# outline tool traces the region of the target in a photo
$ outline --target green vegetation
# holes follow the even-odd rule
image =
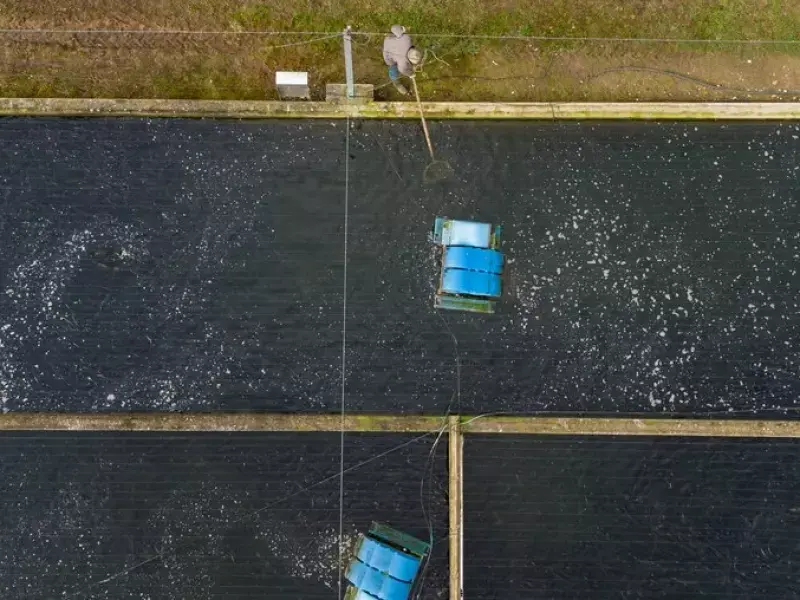
[[[356,33],[354,52],[357,79],[382,85],[387,79],[380,53],[383,32],[393,23],[403,23],[416,38],[416,43],[434,53],[419,80],[423,94],[430,100],[628,100],[747,99],[740,94],[726,93],[665,76],[618,72],[596,77],[611,68],[628,65],[668,69],[739,88],[800,88],[800,45],[731,45],[723,41],[735,39],[800,40],[800,4],[795,0],[642,0],[635,2],[605,0],[410,0],[400,3],[383,0],[286,0],[279,2],[220,0],[139,0],[121,5],[113,0],[96,0],[88,7],[73,0],[8,0],[0,18],[0,29],[16,27],[170,29],[229,31],[298,31],[339,32],[349,23]],[[54,36],[7,39],[0,77],[0,94],[12,96],[107,96],[228,99],[275,98],[271,82],[275,69],[308,70],[315,96],[322,96],[325,82],[344,79],[339,39],[307,43],[313,36]],[[424,37],[424,33],[490,36],[520,36],[703,39],[720,43],[663,43],[576,41],[493,40],[470,38]],[[378,90],[379,97],[393,97],[391,87]]]
[[[497,0],[406,0],[399,9],[385,0],[351,0],[320,2],[248,3],[232,12],[232,21],[243,28],[268,30],[297,29],[319,31],[337,31],[349,24],[357,30],[384,31],[390,23],[403,23],[411,30],[421,32],[488,35],[527,35],[589,37],[646,37],[695,38],[715,40],[734,39],[800,39],[800,5],[793,0],[665,0],[661,2],[622,2],[607,0],[520,0],[516,2]]]

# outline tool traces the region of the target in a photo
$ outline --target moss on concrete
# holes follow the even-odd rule
[[[341,430],[342,420],[338,414],[234,413],[118,413],[96,414],[46,413],[7,413],[0,416],[0,431],[31,430],[90,431],[259,431],[336,432]],[[484,417],[460,416],[459,420],[462,433],[556,435],[700,436],[715,437],[800,437],[800,420],[763,420],[656,418],[593,418],[521,416],[515,417],[488,416]],[[347,432],[421,433],[437,431],[450,422],[442,416],[368,415],[345,415],[344,428]]]
[[[405,102],[391,102],[348,105],[317,102],[229,101],[219,100],[109,99],[0,98],[0,115],[55,116],[111,116],[254,119],[279,118],[344,118],[419,119],[417,104]],[[800,119],[800,103],[474,103],[443,102],[422,104],[426,116],[432,119],[551,119],[712,120],[716,119],[787,120]]]
[[[255,413],[116,413],[94,414],[52,413],[9,413],[0,415],[0,431],[26,430],[107,431],[329,431],[340,431],[342,427],[342,416],[333,414],[309,414]],[[442,426],[442,417],[375,415],[345,415],[344,430],[351,432],[422,432],[435,431]]]
[[[587,418],[531,417],[510,417],[462,418],[462,429],[466,434],[473,433],[551,435],[588,435],[659,436],[681,437],[685,436],[718,437],[748,437],[793,438],[800,437],[800,421],[716,419],[652,418]]]

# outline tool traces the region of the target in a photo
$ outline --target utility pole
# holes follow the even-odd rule
[[[356,84],[354,78],[352,47],[352,29],[350,25],[347,25],[342,34],[346,81],[344,84],[340,83],[326,83],[326,100],[330,102],[348,104],[348,105],[359,104],[363,104],[374,100],[374,86],[371,84]]]
[[[353,72],[351,34],[351,26],[347,25],[347,26],[343,33],[346,80],[347,92],[347,98],[352,99],[355,94],[355,90]]]

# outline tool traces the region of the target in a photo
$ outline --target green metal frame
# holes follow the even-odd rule
[[[432,242],[438,245],[442,245],[442,240],[444,236],[444,231],[449,228],[452,221],[455,220],[445,217],[436,217],[431,234],[431,238]],[[500,242],[503,228],[499,225],[492,227],[490,238],[489,248],[497,250],[500,248]]]
[[[424,558],[430,549],[430,544],[422,541],[415,537],[397,530],[385,524],[373,522],[369,532],[374,537],[385,542],[394,547],[405,550],[420,558]]]
[[[374,538],[398,549],[403,550],[423,560],[430,550],[430,544],[422,541],[415,537],[397,530],[388,525],[381,523],[373,522],[369,530],[369,535]],[[349,583],[344,595],[343,600],[354,600],[358,593],[358,588]],[[366,537],[362,534],[357,542],[353,560],[358,555],[361,545]],[[416,588],[417,582],[412,585],[412,590]],[[413,591],[410,597],[413,597]]]
[[[464,311],[488,314],[495,314],[496,301],[472,297],[441,294],[437,294],[434,301],[435,308]]]
[[[348,586],[344,595],[344,600],[354,600],[358,592],[358,589],[352,585],[348,585]]]
[[[492,249],[499,250],[500,246],[500,241],[502,233],[502,226],[498,225],[493,228],[490,240],[490,248]]]

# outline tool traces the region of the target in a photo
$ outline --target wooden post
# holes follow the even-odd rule
[[[463,451],[463,440],[458,416],[450,416],[448,436],[449,442],[449,548],[450,600],[461,600],[463,596],[463,579],[462,575],[463,557],[463,492],[462,487],[463,465],[462,457]]]

